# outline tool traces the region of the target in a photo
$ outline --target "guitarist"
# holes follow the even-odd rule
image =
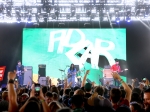
[[[68,78],[68,84],[72,83],[71,87],[75,87],[75,83],[76,71],[77,73],[75,66],[74,68],[74,64],[71,64],[69,69],[68,70],[68,76],[67,74]]]
[[[115,59],[115,64],[111,66],[111,69],[113,72],[117,72],[119,74],[121,71],[122,73],[121,68],[119,64],[119,60],[117,59]],[[119,87],[120,83],[119,81],[114,79],[115,86],[118,87]]]
[[[23,85],[24,77],[24,66],[22,65],[20,60],[19,59],[17,66],[16,67],[16,72],[17,70],[16,74],[17,72],[17,78],[20,86],[21,85],[22,86]]]

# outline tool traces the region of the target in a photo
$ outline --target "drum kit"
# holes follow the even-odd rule
[[[57,69],[61,72],[62,80],[59,79],[58,83],[59,85],[63,85],[64,83],[64,79],[67,78],[69,66],[65,66],[67,67],[63,70],[64,69]],[[75,84],[76,86],[80,86],[81,85],[82,77],[82,73],[84,73],[85,69],[83,70],[78,70],[76,74],[75,80]]]

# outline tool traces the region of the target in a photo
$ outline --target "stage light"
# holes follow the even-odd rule
[[[21,18],[21,8],[17,8],[19,7],[15,8],[15,12],[16,18]]]
[[[76,16],[77,21],[78,20],[80,19],[80,15],[78,13]]]
[[[36,26],[34,27],[39,26],[40,20],[40,15],[39,14],[35,14],[35,22],[34,20],[33,25]]]
[[[59,13],[60,15],[60,10],[58,6],[55,6],[55,14],[58,19]]]
[[[16,18],[21,18],[20,10],[16,10]]]
[[[131,14],[131,9],[127,9],[126,12],[126,16],[130,16]]]
[[[129,22],[131,22],[131,18],[130,17],[126,17],[126,21]]]
[[[30,23],[31,23],[32,19],[32,16],[30,14],[27,19],[27,22]]]
[[[136,16],[138,16],[140,13],[140,9],[137,9],[135,15]]]
[[[37,14],[41,14],[41,8],[37,8]]]
[[[145,9],[145,16],[147,17],[149,14],[149,9],[148,5]]]
[[[48,21],[48,14],[44,14],[46,15],[43,15],[44,21],[46,24]]]
[[[21,21],[21,19],[19,17],[17,20],[17,23],[20,23]]]
[[[89,17],[91,14],[91,7],[87,7],[86,9],[86,13]]]
[[[74,5],[71,5],[71,17],[73,17],[75,15],[76,11],[76,9]]]
[[[120,22],[120,18],[118,17],[116,17],[116,22],[119,23]]]
[[[0,14],[3,13],[4,9],[4,8],[3,4],[0,4]]]
[[[95,17],[95,14],[91,14],[91,19],[92,21]]]
[[[70,14],[67,14],[66,17],[66,19],[70,19]]]
[[[56,19],[56,15],[54,14],[53,13],[51,17],[53,18],[51,19]]]
[[[12,10],[11,6],[7,6],[6,9],[6,13],[7,11],[6,16],[11,17],[12,16],[11,12]]]
[[[22,18],[22,22],[25,22],[23,18],[29,18],[27,17],[29,14],[33,15],[32,21],[36,21],[34,18],[36,14],[40,14],[42,18],[39,21],[44,20],[43,15],[44,13],[48,14],[48,18],[52,17],[52,19],[58,19],[55,21],[62,21],[60,20],[67,21],[76,21],[77,19],[81,21],[93,20],[98,21],[107,21],[105,15],[109,15],[107,14],[108,12],[110,16],[111,15],[115,17],[109,21],[115,21],[116,17],[120,17],[120,21],[126,21],[127,16],[131,17],[131,14],[133,18],[132,21],[134,20],[138,20],[139,19],[135,17],[141,17],[143,18],[149,16],[149,10],[150,6],[142,2],[143,3],[137,2],[138,3],[132,2],[136,0],[128,0],[120,2],[122,0],[92,0],[92,2],[89,2],[89,0],[82,1],[75,0],[71,0],[73,1],[69,2],[66,0],[59,0],[59,2],[54,2],[57,0],[31,0],[33,1],[27,0],[20,0],[22,1],[14,0],[1,0],[0,7],[0,16],[3,17],[2,21],[7,21],[7,19],[17,19],[17,17],[21,17]],[[20,15],[16,13],[15,15],[15,11],[21,12],[20,13]],[[147,18],[149,20],[150,18]],[[121,19],[124,18],[126,19]]]

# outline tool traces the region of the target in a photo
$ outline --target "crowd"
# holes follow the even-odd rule
[[[8,83],[6,88],[2,88],[2,91],[0,100],[0,112],[55,112],[150,112],[150,90],[149,85],[143,84],[142,83],[137,86],[139,87],[135,87],[136,80],[133,80],[131,85],[128,84],[123,81],[120,76],[117,72],[112,72],[113,78],[119,81],[121,84],[120,88],[113,88],[102,86],[97,86],[93,83],[86,83],[86,78],[90,71],[88,69],[84,75],[82,82],[81,87],[74,86],[76,87],[72,88],[70,85],[72,84],[67,84],[67,82],[65,79],[64,83],[64,89],[60,86],[53,85],[47,86],[41,86],[39,92],[39,94],[36,94],[35,84],[33,83],[32,85],[28,84],[27,86],[23,87],[19,87],[17,81],[14,81],[16,74],[15,72],[8,72]]]

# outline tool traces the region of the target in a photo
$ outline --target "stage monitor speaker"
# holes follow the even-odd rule
[[[46,86],[46,81],[47,83],[46,77],[40,77],[39,80],[40,85]]]
[[[74,66],[76,69],[76,71],[79,71],[79,65],[74,65]]]
[[[31,66],[25,66],[26,71],[24,73],[24,80],[23,84],[25,85],[29,84],[27,83],[30,82],[30,87],[32,85],[32,81],[33,77],[32,78],[33,74],[33,67]]]
[[[38,71],[39,77],[46,77],[46,65],[44,64],[39,64],[38,67]]]
[[[111,69],[103,69],[103,78],[113,78],[112,74],[110,73],[112,73]]]

